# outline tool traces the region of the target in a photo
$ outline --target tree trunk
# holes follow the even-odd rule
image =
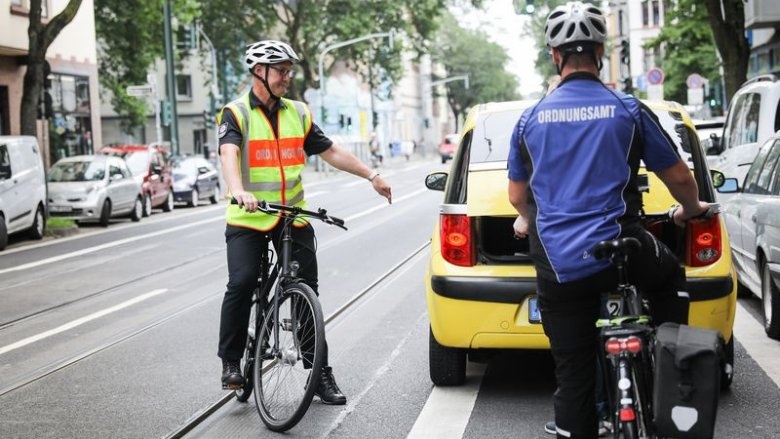
[[[750,54],[750,50],[745,34],[744,5],[742,0],[707,0],[706,4],[709,14],[709,18],[716,45],[723,61],[725,89],[725,96],[728,101],[745,81],[747,77],[747,72]]]
[[[45,79],[45,55],[49,46],[64,27],[71,22],[80,7],[82,0],[70,0],[62,12],[53,18],[45,25],[41,21],[41,0],[30,0],[29,7],[28,47],[27,68],[23,81],[23,92],[20,113],[21,134],[37,136],[37,115],[41,94]]]

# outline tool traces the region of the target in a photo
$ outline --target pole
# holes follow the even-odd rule
[[[178,130],[177,95],[174,65],[174,59],[171,23],[171,9],[170,0],[165,0],[164,5],[164,37],[166,61],[167,98],[171,105],[171,115],[170,138],[172,151],[175,156],[179,154]]]
[[[216,102],[219,97],[218,89],[217,64],[216,51],[214,46],[211,41],[202,29],[199,23],[197,27],[200,34],[209,47],[211,62],[211,81],[210,112],[210,116],[214,117],[216,113]],[[218,130],[214,129],[214,138],[215,142],[214,147],[214,151],[217,151],[219,147],[219,141]],[[211,128],[216,128],[213,124]],[[208,126],[204,128],[208,129]]]
[[[325,114],[324,98],[326,94],[326,83],[324,75],[324,70],[323,66],[324,62],[324,56],[330,51],[339,48],[347,46],[370,39],[389,37],[389,45],[392,50],[394,31],[379,33],[375,33],[333,44],[325,47],[321,53],[320,53],[318,65],[318,72],[320,83],[320,119],[323,119]],[[322,122],[324,125],[324,120]]]
[[[162,144],[162,134],[160,114],[160,102],[159,89],[157,84],[156,76],[151,73],[147,75],[147,83],[151,85],[152,89],[152,93],[153,103],[155,115],[155,119],[156,141],[158,145]]]

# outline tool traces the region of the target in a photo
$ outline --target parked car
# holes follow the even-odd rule
[[[36,138],[31,136],[0,136],[0,251],[7,247],[8,235],[17,232],[26,232],[31,239],[41,239],[44,234],[46,222],[46,178],[40,149]]]
[[[190,206],[194,207],[198,205],[201,200],[207,199],[213,204],[217,204],[220,200],[220,189],[218,173],[216,167],[204,158],[199,157],[190,157],[174,158],[173,163],[174,197],[175,202],[183,202]]]
[[[457,148],[458,138],[458,134],[448,134],[444,136],[441,142],[438,147],[441,159],[441,163],[444,164],[453,157],[454,153]]]
[[[477,105],[469,112],[464,123],[461,140],[449,172],[435,172],[426,177],[426,187],[444,191],[444,197],[432,237],[430,259],[425,278],[428,312],[430,320],[429,363],[431,380],[437,385],[458,385],[464,381],[466,360],[495,348],[549,349],[549,342],[543,331],[537,306],[535,270],[529,255],[528,239],[514,239],[513,223],[517,216],[507,197],[507,158],[512,129],[523,111],[537,101],[518,101]],[[675,202],[659,178],[641,168],[640,184],[644,197],[645,222],[648,229],[671,248],[685,265],[691,302],[689,320],[692,325],[720,330],[725,340],[724,387],[730,384],[733,372],[734,343],[732,333],[736,300],[736,285],[728,239],[722,219],[717,215],[709,221],[689,224],[686,229],[676,227],[668,221],[667,212]],[[692,123],[680,105],[672,103],[648,103],[680,150],[690,155],[689,165],[699,187],[701,200],[712,202],[715,198],[712,179],[721,184],[724,176],[716,171],[711,175]]]
[[[716,165],[719,151],[718,147],[725,123],[725,117],[722,116],[709,119],[692,119],[696,131],[703,149],[707,156],[707,161],[711,168]]]
[[[160,145],[153,144],[149,145],[113,145],[104,147],[100,150],[101,154],[117,156],[123,158],[126,162],[135,179],[137,179],[142,188],[143,198],[143,216],[149,216],[154,208],[162,208],[163,211],[168,212],[174,208],[173,181],[172,172],[172,163],[168,149]]]
[[[769,337],[780,340],[780,133],[775,133],[760,149],[747,174],[742,188],[736,178],[727,178],[719,191],[737,194],[723,203],[724,215],[739,281],[741,288],[750,291],[762,300],[765,331]]]
[[[753,78],[744,83],[731,99],[722,137],[715,142],[713,152],[719,157],[710,160],[711,167],[721,171],[728,177],[733,177],[742,182],[760,146],[776,132],[780,129],[780,78],[775,74],[768,74]]]
[[[48,199],[50,215],[54,217],[70,218],[80,222],[98,222],[102,227],[107,227],[111,218],[123,216],[129,216],[133,222],[139,221],[143,214],[141,186],[133,176],[124,161],[117,157],[102,155],[81,155],[60,159],[49,171],[48,176],[49,188]]]

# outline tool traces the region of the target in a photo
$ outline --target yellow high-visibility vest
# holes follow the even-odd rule
[[[229,109],[233,114],[243,135],[240,158],[240,172],[244,190],[252,192],[258,200],[306,208],[301,174],[305,165],[304,140],[312,125],[311,113],[307,106],[302,102],[281,98],[282,104],[278,112],[278,138],[275,134],[268,119],[260,108],[251,108],[249,92],[224,107],[218,117],[218,123],[222,124],[222,115],[225,109]],[[279,222],[279,217],[258,212],[248,213],[238,206],[230,204],[226,212],[227,224],[263,231],[271,230]],[[297,219],[295,226],[304,226],[308,222]]]

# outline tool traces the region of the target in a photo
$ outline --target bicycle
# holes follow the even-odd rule
[[[623,439],[654,438],[653,423],[653,380],[654,362],[653,351],[655,330],[651,319],[646,311],[640,294],[634,285],[629,283],[627,265],[629,254],[641,250],[641,243],[635,238],[627,237],[598,243],[594,249],[594,256],[599,259],[608,258],[616,268],[618,273],[617,300],[619,305],[611,309],[610,318],[600,318],[596,324],[600,329],[601,350],[598,356],[600,366],[604,379],[613,428],[613,437],[617,439],[622,431]]]
[[[280,432],[286,431],[295,426],[308,410],[319,382],[325,354],[325,334],[324,319],[319,299],[312,289],[296,276],[300,267],[297,261],[291,260],[292,246],[291,226],[299,218],[316,218],[326,223],[347,230],[342,219],[328,215],[326,210],[320,208],[316,212],[282,204],[267,203],[262,201],[258,210],[265,213],[279,216],[283,222],[280,246],[276,253],[269,247],[262,252],[260,274],[253,296],[246,350],[242,362],[245,384],[235,390],[236,400],[246,402],[254,390],[256,407],[263,422],[270,430]],[[230,203],[237,204],[234,198]]]

